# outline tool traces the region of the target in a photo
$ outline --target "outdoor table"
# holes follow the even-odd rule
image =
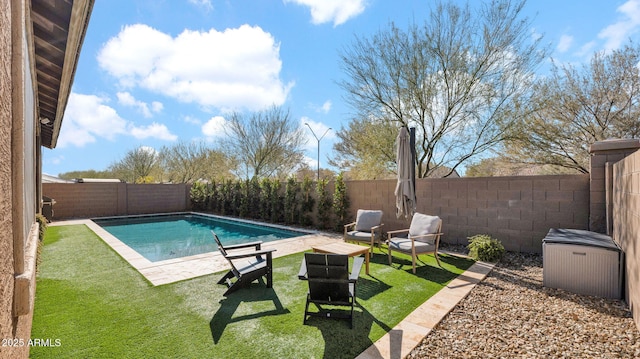
[[[364,246],[343,242],[336,242],[334,243],[324,244],[322,245],[312,246],[312,250],[317,253],[338,254],[347,255],[350,257],[358,256],[359,255],[364,254],[365,258],[365,270],[367,275],[369,275],[369,270],[370,246]]]

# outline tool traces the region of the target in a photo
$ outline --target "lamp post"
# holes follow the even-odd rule
[[[320,166],[319,162],[320,154],[320,142],[322,138],[326,135],[331,128],[328,128],[320,138],[317,137],[315,133],[311,127],[308,123],[304,123],[311,131],[314,137],[316,138],[317,142],[317,181],[319,181],[320,173]]]

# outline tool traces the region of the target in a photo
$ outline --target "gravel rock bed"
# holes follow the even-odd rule
[[[560,290],[542,287],[542,256],[508,252],[487,277],[470,292],[406,358],[640,358],[640,334],[625,303],[620,301],[575,294]]]

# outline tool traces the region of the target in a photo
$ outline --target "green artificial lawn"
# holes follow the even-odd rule
[[[370,266],[370,276],[362,269],[357,286],[357,301],[354,328],[349,330],[349,321],[313,317],[303,326],[303,318],[307,283],[298,279],[297,274],[303,257],[302,252],[273,260],[274,286],[269,290],[259,281],[224,298],[225,285],[215,284],[222,274],[218,273],[171,284],[154,287],[89,229],[85,225],[48,227],[38,275],[32,338],[59,340],[58,347],[31,347],[31,358],[164,358],[169,357],[192,358],[353,358],[390,330],[417,307],[472,264],[472,260],[441,254],[440,259],[444,269],[437,268],[433,256],[422,256],[428,265],[420,263],[416,275],[412,274],[410,257],[394,253],[393,267],[388,265],[385,249],[375,249]]]

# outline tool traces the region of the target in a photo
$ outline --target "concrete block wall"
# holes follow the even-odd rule
[[[128,214],[136,214],[157,213],[159,208],[164,212],[176,212],[188,210],[190,205],[189,196],[190,185],[145,184],[143,185],[127,185],[127,210]]]
[[[561,176],[534,176],[436,179],[420,179],[416,180],[417,212],[441,216],[443,220],[444,242],[455,244],[468,244],[467,238],[476,234],[488,234],[500,240],[507,250],[534,253],[542,253],[542,240],[550,228],[564,228],[587,229],[589,218],[589,175],[563,175]],[[396,218],[394,189],[395,191],[396,180],[377,180],[373,181],[347,181],[346,185],[351,203],[350,210],[354,219],[357,209],[383,209],[384,215],[385,231],[409,227],[410,219]]]
[[[625,300],[632,312],[636,325],[640,329],[640,150],[613,165],[613,239],[621,248],[625,254]]]
[[[611,179],[607,177],[607,164],[612,165],[640,149],[640,140],[634,139],[609,139],[611,140],[600,141],[591,145],[589,151],[591,155],[590,162],[590,197],[591,195],[589,229],[592,231],[602,233],[608,233],[607,222],[607,210],[612,211],[611,204],[607,207],[607,193],[611,192],[612,188],[611,184],[607,185]]]
[[[43,195],[52,198],[56,201],[53,207],[53,220],[140,214],[184,211],[189,209],[189,185],[181,184],[138,184],[116,183],[43,183]]]
[[[443,219],[444,241],[448,243],[467,244],[467,238],[476,234],[488,234],[502,241],[506,249],[513,251],[540,253],[542,240],[550,228],[564,228],[589,229],[589,175],[565,175],[560,176],[495,177],[480,178],[418,179],[416,185],[418,212],[437,215]],[[42,194],[55,199],[53,220],[184,211],[190,208],[189,185],[105,183],[45,183]],[[383,209],[385,230],[408,228],[411,219],[397,218],[395,214],[395,192],[396,180],[370,180],[364,181],[345,181],[350,201],[351,218],[355,219],[357,209]]]

